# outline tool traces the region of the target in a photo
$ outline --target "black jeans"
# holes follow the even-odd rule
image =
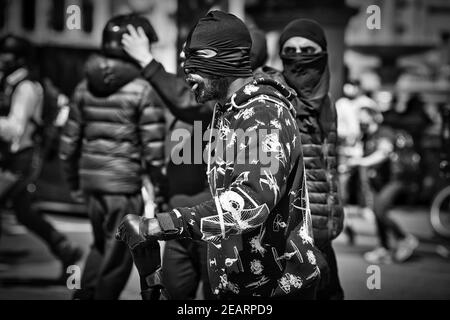
[[[402,239],[406,236],[404,232],[396,222],[389,217],[388,213],[394,204],[397,197],[408,190],[408,186],[400,181],[392,181],[383,187],[374,197],[374,211],[376,219],[377,233],[380,243],[384,248],[389,249],[388,233],[391,233],[397,239]]]
[[[322,274],[319,286],[317,293],[317,300],[344,300],[344,292],[341,286],[338,273],[338,269],[336,257],[331,241],[330,243],[319,249],[320,250],[327,263],[328,267],[326,274]]]
[[[94,242],[89,253],[84,269],[81,280],[81,289],[75,292],[74,299],[114,300],[118,299],[127,282],[131,272],[133,264],[132,257],[128,247],[125,243],[115,240],[115,234],[122,218],[128,214],[143,214],[143,201],[141,195],[136,195],[88,195],[87,199],[88,211],[93,230]]]
[[[19,223],[23,225],[44,241],[52,252],[56,255],[57,249],[57,245],[67,238],[55,229],[39,212],[31,208],[33,197],[28,189],[28,185],[33,182],[31,177],[35,174],[33,170],[39,170],[33,166],[36,154],[34,148],[29,148],[16,153],[3,155],[0,162],[0,167],[15,174],[21,176],[16,185],[12,188],[4,198],[0,200],[4,204],[7,200],[11,201],[13,210]]]

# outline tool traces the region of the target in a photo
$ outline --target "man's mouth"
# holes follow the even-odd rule
[[[186,81],[191,88],[192,91],[194,91],[198,88],[199,84],[197,81],[192,78],[187,78]]]

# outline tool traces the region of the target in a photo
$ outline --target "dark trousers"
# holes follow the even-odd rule
[[[211,291],[208,275],[207,262],[207,246],[206,242],[198,241],[187,239],[167,241],[163,257],[163,281],[171,299],[178,300],[184,300],[195,299],[198,286],[201,280],[203,283],[203,295],[206,300],[211,300],[215,298]],[[170,203],[170,207],[191,207],[211,199],[210,190],[208,190],[193,196],[179,195],[172,197]]]
[[[122,218],[128,214],[137,214],[139,215],[143,213],[143,201],[141,195],[87,195],[88,214],[92,225],[94,237],[94,242],[89,253],[84,269],[81,280],[81,289],[76,292],[73,298],[77,299],[114,300],[118,299],[128,280],[133,266],[133,261],[129,250],[125,243],[115,240],[115,234]]]
[[[192,300],[196,298],[197,289],[201,279],[203,282],[203,295],[206,300],[214,299],[210,287],[206,262],[207,262],[207,244],[200,241],[195,241],[188,239],[167,241],[163,258],[163,281],[171,299],[178,300]]]
[[[5,195],[0,204],[3,205],[10,199],[13,211],[18,221],[44,241],[53,253],[57,255],[57,245],[67,238],[55,229],[39,212],[31,208],[33,197],[28,188],[29,184],[34,182],[32,177],[35,173],[34,170],[40,170],[36,164],[36,155],[34,148],[29,148],[14,154],[3,155],[0,162],[0,167],[21,177],[13,188]]]
[[[406,235],[397,223],[389,217],[388,213],[394,204],[397,197],[407,190],[408,188],[405,184],[399,181],[392,181],[383,187],[374,197],[374,211],[376,219],[377,231],[380,243],[384,248],[389,249],[388,233],[390,233],[397,239],[403,239]]]
[[[344,292],[341,286],[338,273],[338,269],[336,257],[333,247],[331,242],[320,248],[320,250],[327,263],[328,267],[326,274],[322,274],[319,286],[317,293],[317,300],[344,300]]]

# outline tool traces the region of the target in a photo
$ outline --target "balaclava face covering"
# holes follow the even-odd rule
[[[287,55],[280,53],[280,56],[283,62],[284,68],[283,74],[288,84],[296,90],[300,97],[315,99],[328,93],[329,87],[329,77],[327,48],[327,44],[324,32],[318,23],[312,20],[304,19],[299,19],[289,23],[281,34],[279,44],[280,52],[285,42],[293,37],[302,37],[310,40],[318,44],[322,48],[322,52],[315,54],[295,53]]]
[[[248,29],[242,21],[234,15],[218,11],[211,11],[205,17],[201,19],[191,31],[188,37],[184,51],[186,58],[184,68],[201,72],[205,74],[217,77],[248,77],[252,75],[250,60],[250,53],[252,42]],[[202,57],[198,55],[198,50],[203,50],[210,49],[217,53],[214,57]]]
[[[296,105],[297,116],[300,120],[300,131],[304,133],[312,133],[319,129],[322,134],[330,127],[324,127],[324,125],[331,125],[332,121],[322,121],[321,118],[329,116],[329,112],[320,112],[329,109],[331,102],[328,94],[330,77],[328,65],[327,44],[324,31],[316,21],[305,19],[298,19],[287,25],[280,37],[279,45],[280,51],[286,41],[293,37],[303,37],[312,41],[320,45],[323,51],[317,54],[307,54],[297,53],[289,55],[280,54],[284,67],[283,75],[286,81],[298,94],[298,105]]]

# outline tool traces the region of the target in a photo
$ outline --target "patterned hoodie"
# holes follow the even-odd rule
[[[213,199],[192,208],[176,208],[172,212],[156,215],[166,235],[176,232],[176,237],[185,237],[207,241],[209,275],[213,292],[223,298],[279,297],[294,296],[301,293],[303,289],[315,285],[321,274],[316,264],[318,252],[313,243],[309,206],[306,187],[300,135],[296,124],[293,108],[289,101],[293,93],[276,80],[258,78],[237,91],[223,106],[217,105],[210,132],[209,144],[205,150],[209,156],[207,174]]]

